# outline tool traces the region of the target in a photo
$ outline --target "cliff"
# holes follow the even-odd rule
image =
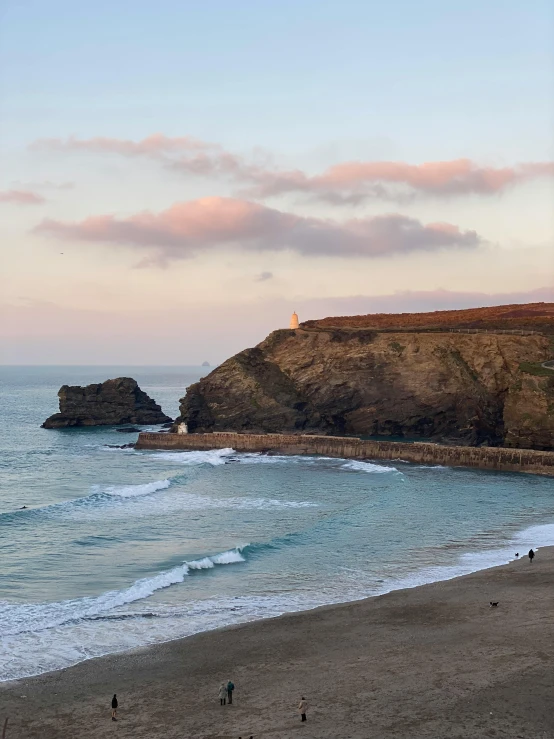
[[[190,388],[181,402],[179,421],[186,421],[190,432],[223,431],[371,435],[440,440],[475,445],[482,444],[554,450],[554,371],[541,365],[554,357],[554,304],[543,304],[542,310],[532,306],[504,306],[504,320],[499,309],[479,309],[480,331],[467,325],[466,311],[456,311],[457,317],[444,323],[444,313],[380,317],[371,316],[335,319],[303,324],[296,330],[277,330],[256,347],[238,353]],[[519,321],[512,313],[524,310]]]
[[[81,426],[116,425],[127,424],[159,424],[171,422],[170,418],[163,413],[159,405],[144,392],[140,388],[133,378],[115,378],[100,384],[92,384],[84,387],[63,385],[58,392],[60,412],[51,416],[42,424],[43,428],[51,429]]]

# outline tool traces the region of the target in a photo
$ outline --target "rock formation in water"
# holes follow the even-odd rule
[[[60,412],[50,416],[41,426],[50,429],[83,426],[118,425],[125,424],[160,424],[171,422],[170,418],[164,414],[157,403],[142,391],[134,379],[122,377],[105,381],[100,384],[92,384],[84,387],[63,385],[58,392]]]
[[[386,315],[331,318],[302,324],[298,330],[276,330],[256,347],[238,353],[191,387],[181,401],[179,422],[186,421],[189,432],[217,431],[288,432],[390,436],[471,444],[483,444],[554,450],[554,371],[541,364],[554,357],[554,303],[423,314]]]

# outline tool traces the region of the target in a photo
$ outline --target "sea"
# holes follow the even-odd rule
[[[554,480],[539,476],[409,464],[396,460],[376,462],[301,456],[271,456],[235,452],[232,448],[200,452],[136,451],[132,448],[113,448],[136,440],[136,433],[122,433],[113,427],[46,430],[39,425],[57,409],[57,391],[62,384],[86,384],[129,375],[174,418],[186,387],[210,370],[196,367],[0,367],[1,418],[0,448],[0,682],[60,669],[95,657],[162,642],[221,627],[356,599],[453,577],[511,561],[516,553],[554,543]]]

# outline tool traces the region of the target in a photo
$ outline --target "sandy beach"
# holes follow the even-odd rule
[[[527,739],[554,737],[554,588],[554,548],[540,549],[532,565],[526,556],[512,563],[456,579],[400,591],[354,603],[323,608],[203,634],[170,643],[85,662],[63,671],[0,685],[0,721],[9,716],[7,739],[89,739],[101,737],[197,738],[279,737],[432,738],[523,737]],[[219,707],[218,686],[230,677],[236,685],[233,706]],[[296,707],[303,694],[309,701],[308,723],[302,725]],[[120,707],[118,723],[110,721],[110,703],[113,692],[118,694]],[[497,608],[488,607],[491,600],[500,602]]]

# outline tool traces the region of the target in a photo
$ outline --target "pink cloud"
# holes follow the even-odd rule
[[[191,137],[170,137],[160,133],[156,133],[137,141],[105,137],[95,137],[88,139],[81,139],[74,137],[63,139],[58,138],[40,139],[31,144],[30,148],[34,150],[79,151],[101,154],[114,154],[127,157],[145,157],[159,160],[169,169],[182,173],[203,177],[227,177],[242,182],[255,182],[264,170],[262,165],[247,163],[244,158],[226,151],[218,144],[204,141]]]
[[[309,176],[299,170],[283,173],[263,173],[253,191],[259,198],[291,192],[305,192],[330,201],[337,199],[354,202],[362,200],[370,196],[395,199],[400,194],[398,190],[391,189],[391,186],[406,188],[416,193],[440,196],[465,195],[470,194],[491,195],[499,192],[510,186],[535,178],[554,175],[554,162],[530,163],[505,168],[482,167],[467,159],[449,161],[431,162],[415,165],[399,162],[352,162],[335,165],[319,175]]]
[[[35,232],[48,234],[63,239],[74,239],[91,242],[112,243],[147,249],[154,255],[148,262],[191,257],[201,252],[224,246],[260,252],[290,250],[307,257],[326,256],[350,256],[377,257],[410,252],[416,250],[436,250],[444,248],[475,247],[482,242],[474,231],[461,231],[456,225],[439,223],[425,225],[416,219],[397,214],[340,221],[307,217],[270,208],[260,204],[238,199],[212,197],[175,204],[160,213],[143,212],[124,218],[108,215],[91,216],[79,222],[66,222],[47,219],[35,228]]]
[[[44,203],[46,198],[34,192],[26,190],[17,190],[14,189],[10,190],[0,191],[0,202],[14,203],[21,205],[32,205]]]
[[[268,157],[260,156],[251,161],[247,158],[227,151],[219,145],[190,137],[169,137],[159,132],[138,141],[105,137],[56,139],[42,139],[30,146],[36,149],[51,149],[59,151],[87,151],[104,154],[116,154],[129,157],[146,157],[158,159],[167,167],[188,175],[207,177],[224,177],[249,188],[247,192],[251,197],[261,198],[290,193],[302,193],[327,202],[356,204],[370,198],[400,200],[417,194],[440,197],[470,195],[492,195],[530,179],[554,176],[554,162],[525,163],[507,167],[482,166],[468,159],[411,164],[404,162],[376,161],[354,161],[334,165],[320,174],[310,175],[299,169],[287,171],[270,166]]]

